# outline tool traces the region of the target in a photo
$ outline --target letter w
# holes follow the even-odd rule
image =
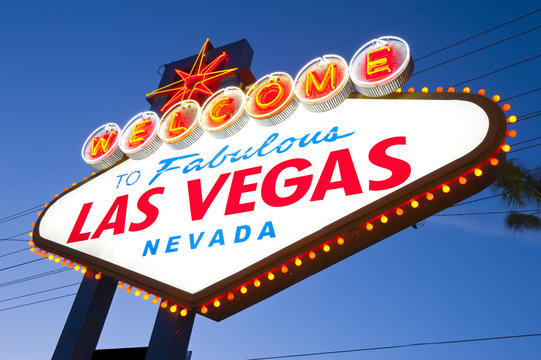
[[[109,149],[114,141],[118,132],[114,131],[109,134],[109,136],[105,135],[101,137],[95,137],[92,139],[91,150],[91,156],[95,157],[96,156],[100,154],[105,154]]]

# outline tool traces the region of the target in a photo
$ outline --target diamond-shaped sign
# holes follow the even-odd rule
[[[481,190],[494,180],[505,157],[500,148],[506,133],[506,119],[498,105],[478,94],[394,94],[380,99],[350,98],[333,110],[314,114],[299,106],[290,118],[274,126],[260,126],[252,120],[236,134],[219,140],[206,133],[194,144],[180,151],[163,145],[153,155],[141,160],[125,160],[72,188],[53,201],[39,219],[34,232],[36,246],[74,260],[217,320],[227,317]]]

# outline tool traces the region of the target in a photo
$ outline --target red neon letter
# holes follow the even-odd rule
[[[278,207],[288,206],[300,200],[309,191],[313,176],[311,175],[306,175],[288,179],[285,180],[284,187],[296,186],[295,191],[290,195],[285,197],[281,197],[276,194],[276,184],[278,176],[280,175],[282,171],[288,168],[296,168],[299,172],[313,165],[308,160],[299,158],[285,161],[272,168],[265,177],[262,186],[261,193],[263,201],[269,206]]]
[[[362,193],[362,191],[349,149],[342,149],[330,153],[310,201],[323,200],[325,195],[328,190],[343,188],[346,196]],[[340,174],[340,180],[333,182],[331,180],[337,163]]]
[[[253,175],[261,173],[262,166],[259,166],[234,172],[231,187],[226,206],[225,215],[229,215],[239,213],[253,211],[255,206],[255,202],[240,203],[241,197],[243,193],[252,192],[257,189],[257,183],[244,184],[244,181],[247,176]]]
[[[392,73],[392,70],[390,69],[389,60],[391,57],[392,52],[390,47],[384,45],[384,47],[371,51],[367,53],[366,62],[366,66],[367,76],[374,77],[379,76],[383,76],[383,74],[377,74],[377,73],[385,71],[388,73]],[[370,57],[372,54],[372,60]]]
[[[223,97],[215,102],[212,106],[209,111],[209,116],[211,120],[215,123],[221,123],[228,120],[231,116],[234,111],[234,102],[233,98],[227,97]]]
[[[129,231],[134,232],[143,230],[147,228],[153,224],[157,218],[159,213],[159,209],[157,207],[150,203],[150,197],[157,194],[163,194],[165,187],[158,187],[149,190],[142,194],[137,203],[138,209],[147,217],[142,222],[138,223],[131,223],[129,227]]]
[[[69,237],[67,243],[69,243],[88,240],[90,236],[90,232],[81,233],[83,226],[86,220],[93,203],[85,203],[82,208]]]
[[[322,95],[328,93],[336,88],[336,81],[337,73],[336,68],[337,66],[333,64],[329,64],[327,68],[326,72],[321,82],[320,83],[313,72],[308,71],[306,78],[306,84],[305,93],[307,98],[316,95]],[[316,94],[311,90],[315,87]]]
[[[117,133],[118,132],[114,131],[107,135],[107,134],[101,137],[95,137],[92,139],[91,150],[91,157],[97,157],[101,155],[106,153],[110,148],[116,137]]]
[[[99,238],[104,230],[113,229],[113,235],[124,233],[125,229],[126,215],[127,211],[128,195],[124,195],[116,198],[114,202],[102,221],[91,238],[94,239]],[[116,219],[111,223],[111,219],[115,213],[116,211]]]
[[[192,220],[200,220],[203,218],[211,204],[214,200],[228,178],[231,173],[225,173],[221,174],[214,185],[204,201],[202,197],[201,181],[200,179],[192,180],[187,182],[190,207],[191,214]]]
[[[277,107],[281,102],[284,96],[284,87],[280,84],[276,82],[272,82],[265,85],[259,89],[255,96],[255,101],[258,108],[263,110],[271,108],[271,110]]]
[[[170,136],[177,136],[181,134],[187,130],[186,127],[182,126],[182,122],[183,118],[179,112],[175,112],[172,117],[170,124],[169,130]]]
[[[146,138],[148,135],[146,129],[147,131],[147,126],[151,124],[151,120],[142,120],[134,125],[132,133],[129,139],[129,142],[130,146],[136,146],[144,142]]]
[[[402,136],[400,137],[395,137],[384,140],[373,146],[369,153],[369,159],[372,164],[390,170],[392,173],[388,179],[379,181],[369,181],[369,190],[386,190],[401,184],[407,180],[411,173],[411,167],[406,161],[388,156],[385,151],[390,147],[396,145],[406,145],[406,138]]]

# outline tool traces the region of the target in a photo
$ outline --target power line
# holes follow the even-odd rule
[[[459,216],[478,215],[484,215],[505,214],[509,214],[517,212],[535,212],[531,215],[541,212],[541,210],[537,209],[531,209],[527,210],[506,211],[479,212],[463,213],[443,214],[436,214],[432,216]]]
[[[513,144],[510,145],[513,146],[519,145],[533,141],[540,139],[541,139],[541,135],[540,137],[538,137],[526,140]]]
[[[13,235],[6,238],[0,238],[0,242],[3,241],[27,241],[29,240],[19,239],[14,239],[15,237],[20,236],[26,234],[30,234],[28,233],[32,230],[30,230],[17,234]]]
[[[35,211],[42,209],[45,204],[41,204],[29,208],[24,210],[7,216],[3,218],[0,218],[0,224],[3,223],[8,222],[21,217],[31,214],[35,213]]]
[[[439,63],[412,74],[412,77],[432,69],[436,68],[440,66],[462,58],[486,49],[496,45],[515,38],[526,34],[539,29],[541,26],[537,26],[537,27],[527,30],[523,32],[501,40],[497,41],[493,43],[477,49],[466,53],[461,55]]]
[[[81,284],[78,282],[76,283],[74,283],[61,286],[44,290],[27,294],[13,297],[12,298],[4,299],[0,300],[0,303],[26,297],[35,295],[60,289],[76,285]]]
[[[465,42],[480,36],[497,29],[514,22],[534,14],[541,11],[541,9],[538,9],[526,14],[525,14],[506,22],[496,26],[464,39],[444,47],[427,54],[416,59],[413,61],[418,61],[433,55],[440,52],[448,49]]]
[[[524,115],[518,118],[517,122],[523,121],[540,116],[541,115],[541,111],[537,112],[539,113],[528,115]]]
[[[68,268],[60,268],[62,269],[57,269],[46,272],[41,273],[13,280],[2,283],[0,283],[0,287],[3,287],[12,285],[32,280],[39,278],[57,274],[63,272],[71,270]]]
[[[435,0],[425,5],[415,9],[403,15],[399,16],[371,29],[364,32],[335,45],[331,47],[321,50],[323,52],[327,52],[333,50],[342,46],[361,37],[374,31],[384,27],[400,20],[424,9],[440,1],[441,0]],[[311,57],[302,61],[297,62],[284,68],[289,69],[305,63],[307,61],[311,60]]]
[[[21,263],[17,264],[2,268],[0,268],[0,271],[8,270],[14,268],[25,265],[39,261],[44,260],[46,259],[44,258],[41,258],[37,259]]]
[[[480,201],[488,199],[502,196],[504,194],[498,194],[490,196],[489,196],[482,198],[468,201],[455,204],[456,205],[449,206],[452,207],[460,206],[464,205]]]
[[[531,90],[514,96],[508,97],[510,98],[503,99],[497,102],[503,102],[520,97],[527,95],[531,93],[536,92],[540,90],[541,90],[541,88],[536,88],[538,89]]]
[[[475,342],[489,341],[533,337],[541,336],[541,333],[532,333],[528,334],[523,334],[503,336],[493,337],[478,338],[453,340],[437,341],[413,343],[405,344],[374,347],[361,348],[342,350],[327,351],[323,352],[311,353],[297,354],[263,357],[251,358],[246,360],[265,360],[312,356],[325,355],[329,355],[343,353],[360,352],[365,351],[384,350],[401,348],[434,345],[447,345],[451,344]]]
[[[522,148],[513,150],[508,152],[509,153],[507,154],[512,153],[525,150],[539,146],[541,146],[541,143],[533,145],[526,147]]]
[[[506,66],[490,72],[481,75],[471,79],[452,85],[452,87],[454,87],[473,81],[484,77],[493,74],[507,69],[521,64],[535,59],[541,57],[541,53],[537,55],[520,61]]]
[[[6,308],[0,309],[0,312],[18,308],[32,305],[45,302],[54,300],[67,297],[73,296],[77,294],[78,293],[71,293],[73,294],[68,294],[51,298],[46,299],[29,303],[24,304],[10,307]]]

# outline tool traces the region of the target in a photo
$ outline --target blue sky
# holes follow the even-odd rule
[[[532,1],[392,1],[382,2],[316,1],[307,2],[273,1],[257,3],[250,1],[219,2],[183,1],[0,1],[0,101],[3,113],[2,172],[0,179],[0,219],[51,200],[53,196],[93,171],[80,158],[80,149],[89,132],[106,122],[126,123],[135,113],[149,109],[144,95],[157,87],[159,65],[196,54],[208,36],[215,47],[246,38],[254,50],[251,70],[257,78],[274,71],[286,71],[293,76],[308,60],[332,52],[349,59],[363,43],[383,35],[401,36],[409,43],[414,59],[537,9]],[[486,337],[541,332],[541,244],[539,233],[512,233],[503,227],[503,215],[431,217],[417,231],[410,228],[220,323],[197,316],[190,344],[194,359],[239,359],[431,341]],[[31,359],[50,358],[70,309],[73,296],[10,310],[1,309],[75,292],[78,286],[0,303],[1,345],[3,359]],[[419,90],[425,85],[433,92],[438,85],[444,88],[539,54],[540,34],[537,30],[412,77],[406,85]],[[534,338],[307,357],[311,359],[454,359],[459,358],[532,359],[538,356],[541,338]],[[158,306],[118,290],[97,348],[147,346]],[[475,91],[482,88],[506,98],[538,88],[541,81],[539,58],[463,85]],[[541,12],[414,63],[416,72],[540,25]],[[71,271],[0,288],[0,300],[79,282],[82,274]],[[62,267],[47,260],[0,272],[0,284]],[[448,214],[506,210],[499,197],[444,210]],[[537,116],[514,124],[518,134],[509,144],[536,138],[541,132],[541,120]],[[0,224],[0,239],[29,231],[36,213]],[[539,111],[540,91],[509,101],[516,116]],[[509,155],[528,168],[541,167],[539,146]],[[29,250],[0,257],[0,268],[37,259]],[[26,247],[25,241],[0,241],[0,256]],[[472,199],[496,194],[488,188]]]

